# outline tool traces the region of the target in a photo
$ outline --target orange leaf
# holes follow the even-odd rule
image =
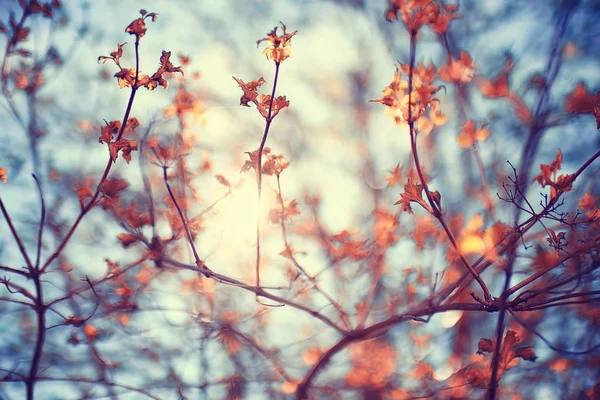
[[[296,382],[290,381],[292,382],[284,382],[281,389],[283,394],[292,394],[296,392],[298,385],[298,383]]]
[[[589,93],[584,83],[579,83],[575,88],[567,97],[565,103],[565,108],[568,113],[585,114],[593,112],[595,107],[597,107],[599,103],[598,95],[593,95]]]
[[[258,97],[257,89],[266,82],[263,77],[262,77],[255,81],[251,81],[245,84],[241,79],[234,77],[232,78],[237,82],[239,86],[243,91],[244,93],[240,99],[240,105],[248,107],[251,106],[247,103],[252,102],[257,104],[257,95]]]
[[[112,121],[106,125],[102,127],[101,128],[101,135],[99,139],[99,143],[110,143],[112,140],[114,135],[118,134],[119,131],[121,127],[121,122],[119,121]]]
[[[420,361],[415,369],[411,372],[410,376],[417,379],[426,379],[430,380],[433,379],[434,373],[432,366],[427,363],[424,361]]]
[[[402,167],[399,163],[394,169],[389,171],[392,174],[386,177],[387,185],[391,187],[391,186],[395,186],[401,184],[403,184],[404,180],[401,174],[402,170]]]
[[[118,295],[126,298],[131,297],[131,296],[133,293],[133,289],[128,286],[126,285],[128,284],[123,283],[123,286],[120,287],[115,290],[116,294]]]
[[[451,58],[450,62],[446,65],[440,66],[439,70],[440,78],[445,81],[459,83],[467,83],[471,81],[476,68],[471,58],[468,53],[461,51],[459,59]]]
[[[556,372],[560,373],[564,371],[565,369],[569,368],[573,365],[573,361],[568,359],[562,358],[558,358],[553,360],[550,362],[550,369]]]
[[[281,22],[283,33],[281,36],[277,35],[277,31],[278,27],[275,27],[272,31],[268,33],[266,37],[257,41],[257,47],[262,41],[267,41],[270,45],[261,52],[266,55],[266,57],[278,63],[282,62],[290,56],[291,52],[291,40],[293,36],[297,34],[297,31],[289,32],[286,31],[286,26]]]
[[[77,189],[77,194],[79,199],[80,205],[82,209],[85,207],[85,199],[89,197],[93,197],[94,194],[90,188],[86,186],[87,187],[81,187]]]
[[[309,348],[304,354],[303,359],[306,364],[311,365],[316,364],[317,362],[320,358],[324,351],[320,348]]]
[[[509,74],[513,67],[512,58],[508,57],[506,61],[503,70],[494,78],[490,81],[480,78],[476,79],[476,83],[483,95],[489,98],[505,97],[509,96]]]
[[[289,166],[289,162],[282,155],[272,154],[268,154],[266,162],[263,163],[262,170],[263,174],[271,176],[273,175],[280,176],[283,171]]]
[[[138,241],[138,238],[131,234],[123,233],[118,235],[118,238],[121,242],[124,247],[127,248]]]
[[[144,36],[146,31],[146,27],[143,18],[139,18],[130,23],[130,25],[126,28],[125,32],[136,36],[140,38]]]
[[[236,354],[238,350],[242,347],[242,344],[235,333],[231,328],[227,326],[223,326],[219,331],[217,335],[218,338],[221,342],[227,351],[231,354]]]
[[[349,386],[356,387],[371,386],[375,388],[381,388],[385,386],[389,378],[396,369],[397,351],[384,341],[371,340],[350,346],[350,353],[353,365],[346,378],[346,382]]]
[[[130,317],[129,316],[127,313],[123,312],[124,313],[121,313],[119,317],[119,321],[122,325],[126,326],[128,325],[130,321]]]
[[[429,210],[429,206],[424,200],[422,196],[423,186],[420,182],[415,183],[412,177],[409,177],[406,185],[404,185],[404,193],[400,193],[401,199],[394,204],[401,204],[404,211],[413,214],[413,212],[410,203],[412,202],[417,203],[427,210]]]
[[[476,144],[477,141],[484,141],[490,134],[489,130],[485,129],[482,123],[479,128],[475,129],[474,121],[468,120],[461,128],[461,132],[458,136],[457,139],[460,146],[465,149]]]
[[[137,275],[135,275],[136,280],[142,284],[143,286],[147,285],[150,280],[152,276],[148,267],[144,266],[142,266],[142,267]]]
[[[113,275],[119,273],[119,262],[112,262],[109,258],[106,258],[103,260],[107,263],[108,273]]]
[[[515,331],[509,329],[505,335],[502,344],[500,363],[500,367],[503,369],[508,369],[514,366],[518,363],[518,358],[533,362],[537,359],[533,347],[529,346],[516,347],[521,340]],[[493,353],[495,349],[496,345],[494,340],[481,338],[479,342],[478,349],[478,354],[489,353]]]
[[[93,325],[89,324],[85,324],[83,331],[87,338],[87,342],[91,342],[96,339],[99,335],[98,331]]]
[[[220,184],[225,186],[229,188],[231,187],[231,186],[230,182],[222,175],[219,174],[215,175],[215,177]]]
[[[522,99],[515,94],[516,93],[511,93],[509,96],[512,102],[515,109],[515,113],[520,120],[526,124],[531,124],[533,120],[532,113]]]
[[[393,245],[398,240],[398,236],[395,232],[399,224],[397,218],[390,211],[380,208],[375,211],[374,236],[374,240],[376,245],[383,248]]]
[[[425,240],[428,238],[432,238],[437,239],[439,236],[439,231],[434,224],[434,220],[431,216],[427,215],[428,216],[417,216],[415,222],[415,230],[412,236],[417,246],[418,251],[422,251],[425,245]]]

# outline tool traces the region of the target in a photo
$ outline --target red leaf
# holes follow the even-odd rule
[[[80,205],[82,209],[85,207],[85,199],[89,197],[93,197],[93,193],[91,189],[88,187],[81,187],[77,189],[77,194],[79,199]]]
[[[118,238],[121,242],[124,247],[127,248],[134,244],[138,241],[137,237],[131,234],[123,233],[118,235]]]
[[[567,96],[565,103],[565,108],[568,113],[585,114],[593,112],[595,107],[599,105],[598,95],[593,95],[587,91],[585,84],[581,83]]]
[[[144,36],[146,31],[146,27],[143,18],[139,18],[130,23],[130,25],[126,28],[125,32],[140,38]]]

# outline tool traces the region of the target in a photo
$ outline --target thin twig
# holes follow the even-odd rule
[[[33,177],[37,185],[40,197],[41,211],[40,224],[38,232],[37,245],[37,250],[35,268],[39,270],[42,244],[42,238],[45,221],[46,210],[44,198],[42,189],[38,178],[33,173]]]
[[[260,145],[258,149],[256,170],[257,178],[258,205],[256,229],[256,263],[255,267],[256,277],[256,286],[260,287],[260,241],[261,231],[260,227],[261,217],[262,180],[262,156],[269,132],[270,126],[272,122],[272,109],[277,85],[280,63],[275,61],[275,74],[272,89],[268,113],[264,130]]]
[[[34,270],[33,266],[30,260],[24,245],[18,234],[6,209],[3,202],[0,196],[0,209],[7,223],[12,234],[16,241],[18,246],[21,253],[24,258],[30,273]]]
[[[186,235],[194,256],[195,262],[198,267],[202,269],[206,269],[204,262],[200,258],[197,252],[192,235],[183,212],[176,198],[175,197],[168,181],[167,170],[168,167],[166,165],[162,167],[163,169],[163,178],[170,197],[175,206],[177,210],[183,226],[186,232]]]

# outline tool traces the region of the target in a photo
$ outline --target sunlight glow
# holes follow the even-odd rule
[[[450,328],[454,326],[459,321],[461,317],[463,312],[461,311],[446,311],[442,316],[442,321],[441,323],[444,328]]]
[[[434,379],[439,381],[443,381],[449,378],[455,371],[451,366],[445,365],[434,371]]]
[[[226,199],[220,209],[219,215],[215,219],[216,226],[219,226],[222,235],[218,246],[219,252],[224,251],[232,255],[237,254],[245,249],[252,248],[256,245],[256,227],[259,210],[256,184],[252,178],[242,180],[239,185],[234,188],[230,197]],[[264,231],[268,218],[269,209],[277,206],[275,198],[267,185],[263,185],[263,193],[262,197],[260,215],[261,230]]]

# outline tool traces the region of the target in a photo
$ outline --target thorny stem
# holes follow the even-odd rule
[[[279,72],[280,62],[275,62],[275,75],[273,83],[268,113],[262,139],[258,150],[256,171],[257,175],[258,198],[256,230],[256,262],[255,266],[256,276],[256,286],[260,287],[260,241],[261,231],[260,227],[261,217],[262,177],[262,155],[267,139],[272,119],[272,110]]]
[[[412,94],[413,74],[416,52],[416,32],[410,31],[410,52],[409,65],[408,88],[408,121],[411,143],[411,149],[414,159],[416,169],[420,180],[425,192],[433,214],[442,226],[448,237],[452,245],[456,250],[460,258],[463,263],[480,286],[484,294],[484,298],[487,303],[491,303],[492,300],[490,292],[486,285],[477,272],[473,268],[462,252],[459,248],[457,243],[444,218],[442,213],[437,204],[432,197],[420,165],[415,132],[414,127],[414,122],[412,119]]]

